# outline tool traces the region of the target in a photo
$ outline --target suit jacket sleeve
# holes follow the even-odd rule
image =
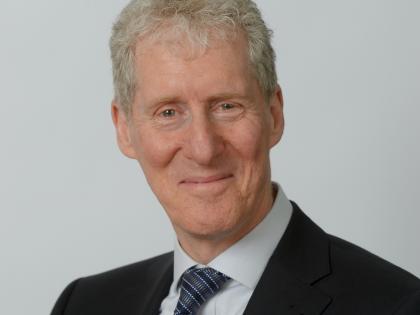
[[[68,285],[61,294],[52,310],[51,315],[64,315],[68,302],[70,299],[74,289],[77,284],[79,280],[75,280]]]
[[[416,315],[420,314],[420,289],[413,294],[407,298],[406,298],[402,304],[394,314],[397,315]]]

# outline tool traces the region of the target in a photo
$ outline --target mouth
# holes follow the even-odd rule
[[[231,174],[221,174],[219,175],[208,176],[202,177],[191,177],[183,179],[180,183],[181,184],[198,185],[202,185],[216,183],[230,178],[234,176]]]

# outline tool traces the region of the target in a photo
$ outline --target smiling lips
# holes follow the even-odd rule
[[[190,184],[194,185],[207,184],[215,183],[231,177],[233,177],[233,175],[231,174],[223,174],[221,175],[217,175],[205,177],[190,177],[185,179],[180,182],[180,184]]]

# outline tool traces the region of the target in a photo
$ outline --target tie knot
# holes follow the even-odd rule
[[[182,276],[180,284],[181,288],[179,300],[174,315],[194,315],[202,304],[208,299],[219,291],[226,281],[228,281],[230,278],[224,274],[210,267],[198,268],[195,266],[186,270]]]

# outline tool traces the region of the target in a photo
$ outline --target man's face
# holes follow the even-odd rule
[[[238,238],[259,222],[271,206],[272,199],[270,178],[269,149],[280,140],[283,129],[282,102],[279,88],[268,105],[250,67],[245,39],[239,35],[234,41],[213,41],[206,51],[193,57],[181,48],[172,44],[143,42],[136,52],[136,70],[137,86],[131,116],[128,120],[115,103],[113,109],[114,119],[117,129],[120,148],[128,156],[138,160],[152,189],[165,209],[179,237],[209,238],[213,239],[225,237]]]

